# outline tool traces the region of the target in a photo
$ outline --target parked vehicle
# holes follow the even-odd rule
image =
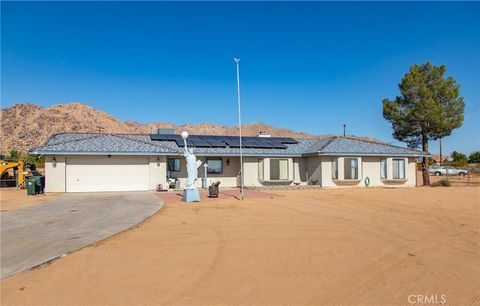
[[[428,172],[437,176],[448,175],[454,175],[465,176],[468,172],[468,170],[466,169],[455,168],[450,166],[442,166],[438,167],[430,167]]]

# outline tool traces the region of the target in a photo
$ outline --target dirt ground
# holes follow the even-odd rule
[[[2,305],[21,304],[104,304],[167,305],[285,304],[408,305],[408,297],[421,295],[436,296],[437,302],[444,296],[447,304],[470,305],[480,303],[480,211],[480,188],[451,187],[443,188],[302,190],[274,192],[268,197],[251,197],[241,202],[232,197],[198,204],[168,203],[155,215],[140,226],[58,260],[49,265],[13,276],[1,281]]]
[[[32,196],[27,196],[27,192],[25,189],[7,188],[0,188],[0,212],[4,212],[19,209],[25,208],[39,203],[53,199],[61,195],[61,193],[53,193],[43,194]]]

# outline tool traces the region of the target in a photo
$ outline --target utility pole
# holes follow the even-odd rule
[[[241,188],[240,191],[240,199],[243,200],[244,198],[244,167],[243,163],[242,142],[242,132],[241,113],[241,109],[240,88],[240,83],[239,64],[240,58],[233,58],[236,63],[237,86],[237,93],[238,111],[239,133],[239,142],[240,164],[240,168],[241,166],[240,173]]]
[[[346,124],[343,124],[343,135],[345,138],[346,134]]]
[[[439,154],[440,162],[440,166],[444,165],[443,164],[442,149],[442,138],[440,138],[439,141],[439,148],[440,152]]]

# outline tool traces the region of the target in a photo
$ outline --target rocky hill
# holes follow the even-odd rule
[[[195,134],[226,135],[238,135],[238,128],[234,126],[207,124],[190,124],[178,125],[168,122],[157,122],[142,124],[132,121],[122,121],[105,112],[97,110],[87,105],[80,103],[56,104],[46,109],[40,106],[31,104],[17,104],[7,108],[1,109],[1,127],[0,136],[1,144],[0,153],[5,154],[12,150],[26,151],[31,148],[41,145],[54,133],[67,132],[94,132],[117,133],[153,133],[159,128],[174,128],[176,133],[186,130]],[[262,131],[275,136],[302,138],[311,137],[323,137],[329,135],[313,135],[284,128],[278,128],[262,123],[252,123],[243,125],[243,135],[248,136],[255,136]],[[362,138],[373,141],[379,141],[369,138]]]
[[[235,135],[239,133],[237,127],[211,124],[192,124],[178,125],[167,122],[157,122],[142,124],[132,121],[122,121],[105,112],[97,110],[87,105],[80,103],[55,104],[49,108],[45,108],[31,104],[18,104],[1,110],[1,131],[0,135],[1,143],[1,153],[5,154],[13,149],[22,151],[43,144],[51,134],[62,132],[95,132],[118,133],[152,133],[159,128],[173,128],[178,133],[184,130],[197,134],[226,135]],[[261,130],[274,136],[299,137],[299,138],[312,137],[312,135],[283,128],[278,128],[261,123],[253,123],[242,126],[244,135],[257,135]]]

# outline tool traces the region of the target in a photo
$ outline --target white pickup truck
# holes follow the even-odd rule
[[[429,173],[433,174],[437,176],[448,175],[454,175],[465,176],[468,172],[468,170],[464,169],[460,169],[448,166],[443,166],[437,167],[439,166],[434,166],[429,168]]]

